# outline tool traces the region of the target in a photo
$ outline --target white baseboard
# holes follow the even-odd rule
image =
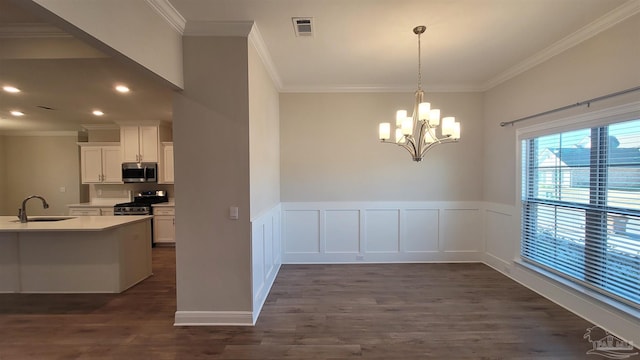
[[[587,295],[588,289],[582,290],[574,290],[568,285],[563,285],[563,280],[559,277],[552,278],[541,274],[516,263],[509,273],[496,269],[513,280],[593,324],[605,329],[614,335],[635,345],[640,344],[640,318],[625,313],[606,303],[612,300],[601,301],[597,298],[605,299],[601,296]],[[637,314],[637,310],[632,310]]]
[[[252,312],[248,311],[176,311],[174,326],[252,326],[254,325]]]

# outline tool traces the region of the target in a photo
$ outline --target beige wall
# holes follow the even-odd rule
[[[64,215],[68,214],[67,204],[80,202],[80,185],[79,152],[77,141],[77,136],[4,136],[5,149],[4,164],[1,168],[5,174],[5,185],[2,191],[5,195],[5,204],[2,215],[15,215],[23,200],[27,196],[36,194],[44,197],[50,205],[49,209],[43,209],[42,205],[39,200],[30,200],[27,206],[27,215]],[[60,192],[61,187],[65,187],[65,192]]]
[[[6,200],[5,202],[7,192],[6,185],[6,179],[7,171],[5,163],[5,136],[0,135],[0,214],[5,215],[5,206]]]
[[[86,132],[87,137],[87,141],[92,142],[120,142],[120,131],[119,127],[114,129],[100,130],[90,130]]]
[[[622,98],[592,104],[590,108],[584,107],[570,111],[560,112],[550,116],[520,123],[515,126],[500,127],[499,123],[530,115],[640,85],[640,15],[635,15],[622,23],[566,51],[544,63],[486,92],[484,120],[485,135],[484,144],[484,199],[491,202],[514,205],[516,201],[516,150],[515,130],[520,127],[591,111],[610,106],[614,103],[622,101],[640,100],[640,96],[638,92]]]
[[[277,205],[280,201],[280,180],[279,99],[279,95],[251,40],[248,47],[249,107],[250,190],[251,202],[251,218],[255,217]]]
[[[281,111],[281,196],[283,202],[311,201],[473,201],[482,199],[482,157],[483,147],[482,110],[482,93],[444,93],[426,94],[433,107],[441,108],[443,116],[454,116],[461,122],[462,138],[459,143],[439,145],[428,152],[421,163],[414,162],[406,150],[391,144],[381,144],[378,139],[378,122],[395,122],[395,112],[399,109],[412,109],[414,96],[410,93],[337,93],[304,94],[282,93],[280,97]]]
[[[519,196],[516,192],[519,167],[517,154],[519,147],[516,138],[516,129],[591,112],[622,104],[640,101],[640,93],[637,92],[601,102],[594,103],[589,107],[581,107],[501,128],[498,123],[534,114],[603,95],[638,86],[640,82],[640,15],[635,15],[627,20],[568,50],[530,70],[490,90],[485,93],[484,135],[484,205],[495,210],[487,213],[485,228],[485,246],[487,253],[487,261],[498,269],[502,269],[517,281],[573,311],[587,320],[631,341],[637,341],[640,327],[639,321],[578,292],[571,291],[521,266],[514,265],[514,259],[519,259],[520,237]]]
[[[252,311],[249,173],[249,126],[247,37],[189,37],[184,39],[185,91],[174,96],[173,125],[175,170],[176,218],[177,293],[177,311]],[[229,206],[239,206],[239,220],[229,220]]]

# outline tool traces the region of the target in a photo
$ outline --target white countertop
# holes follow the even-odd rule
[[[59,231],[102,231],[137,222],[153,218],[153,216],[143,215],[132,215],[130,216],[79,216],[64,220],[58,221],[37,221],[25,223],[20,223],[17,216],[0,216],[0,232],[36,232]],[[28,216],[29,219],[48,218],[66,218],[66,216]]]

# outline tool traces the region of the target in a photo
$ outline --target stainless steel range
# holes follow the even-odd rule
[[[144,191],[139,193],[134,197],[134,201],[125,203],[119,203],[114,206],[114,215],[152,215],[152,204],[168,202],[168,195],[166,191],[156,190],[151,191]]]
[[[115,204],[114,209],[114,215],[120,216],[123,215],[152,215],[153,211],[152,204],[168,202],[168,195],[166,191],[155,190],[151,191],[145,191],[138,193],[134,198],[133,202]],[[153,220],[151,223],[151,246],[154,247],[155,245],[153,237],[154,232],[153,229]]]

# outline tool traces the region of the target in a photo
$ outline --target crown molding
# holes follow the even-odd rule
[[[263,38],[253,21],[229,21],[225,22],[209,21],[186,21],[182,15],[174,8],[168,0],[144,0],[177,31],[184,36],[247,36],[256,49],[271,78],[279,92],[288,93],[298,92],[309,93],[318,92],[325,93],[356,92],[412,92],[416,89],[405,86],[383,85],[343,85],[303,86],[283,84],[282,80],[276,69]],[[605,15],[566,37],[483,83],[478,85],[474,84],[462,85],[436,85],[424,90],[431,92],[481,92],[486,91],[540,64],[623,21],[632,16],[640,13],[640,0],[630,0]],[[2,27],[0,27],[0,37],[4,37]]]
[[[254,23],[250,32],[248,38],[251,43],[255,48],[262,62],[275,85],[276,89],[280,92],[283,87],[282,81],[273,62],[267,47],[261,34],[258,28],[257,24]]]
[[[78,137],[78,131],[39,131],[23,130],[25,131],[19,130],[13,130],[11,131],[5,131],[0,133],[0,136],[14,136],[19,137],[17,136],[42,137]]]
[[[0,24],[0,38],[71,38],[72,36],[66,32],[54,26],[43,23],[15,23],[11,24]]]
[[[640,0],[630,0],[596,20],[527,59],[508,69],[504,72],[486,82],[481,88],[484,92],[530,69],[575,46],[589,39],[623,21],[630,17],[640,13]]]
[[[314,86],[290,86],[284,85],[280,91],[282,93],[415,93],[416,87],[400,85],[336,85]],[[479,92],[483,91],[480,87],[469,85],[432,85],[427,87],[423,87],[423,90],[428,93],[460,93]]]
[[[147,4],[151,6],[154,10],[168,22],[178,33],[183,34],[186,26],[186,21],[184,17],[174,8],[168,0],[145,0]]]
[[[114,125],[118,128],[121,126],[144,126],[142,125],[149,126],[170,126],[168,125],[172,123],[171,122],[163,120],[124,120],[120,121],[115,121]]]

